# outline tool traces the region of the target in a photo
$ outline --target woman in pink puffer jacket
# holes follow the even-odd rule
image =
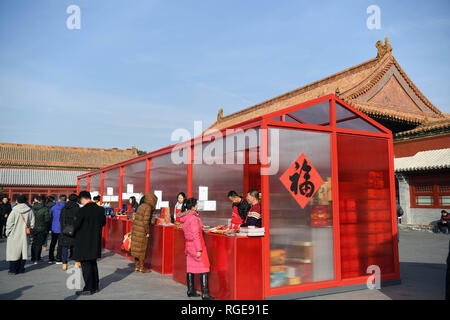
[[[179,214],[185,239],[185,247],[187,271],[187,293],[188,297],[194,297],[198,296],[194,287],[194,274],[200,274],[200,279],[202,294],[202,299],[207,300],[214,299],[209,295],[208,282],[208,274],[210,270],[210,265],[206,247],[204,242],[202,229],[203,225],[198,213],[197,208],[198,208],[197,199],[193,198],[185,200],[182,208],[182,212]]]

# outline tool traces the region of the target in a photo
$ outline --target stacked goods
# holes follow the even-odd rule
[[[251,227],[246,227],[240,228],[240,233],[246,234],[246,235],[250,237],[253,236],[264,236],[265,232],[265,228],[264,227],[260,228],[257,228],[253,226],[249,226]]]
[[[224,234],[228,232],[229,231],[228,226],[224,225],[219,225],[217,226],[210,229],[209,228],[209,232],[214,233],[220,234]]]
[[[312,205],[311,208],[311,226],[314,227],[328,226],[332,226],[332,217],[330,213],[329,212],[329,206],[327,205]]]
[[[161,209],[160,218],[156,220],[156,225],[166,225],[171,224],[170,208],[166,207],[162,207]]]
[[[286,285],[287,272],[287,268],[285,264],[286,260],[286,251],[281,249],[275,250],[270,250],[270,279],[271,287],[277,287],[281,286]]]

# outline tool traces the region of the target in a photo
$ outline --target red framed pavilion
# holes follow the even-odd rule
[[[380,268],[382,285],[398,283],[400,279],[398,250],[392,132],[332,94],[258,117],[219,131],[207,132],[202,136],[143,155],[78,177],[77,191],[86,190],[98,192],[104,201],[107,188],[111,188],[107,199],[113,207],[120,207],[127,197],[125,185],[132,184],[134,193],[162,190],[162,201],[169,201],[170,208],[174,205],[178,191],[187,191],[188,197],[198,197],[200,186],[208,186],[208,199],[216,202],[216,211],[202,211],[201,216],[205,225],[225,224],[231,213],[227,192],[233,189],[244,193],[253,188],[261,190],[262,224],[266,231],[264,237],[252,238],[229,237],[209,234],[206,239],[211,265],[210,291],[213,296],[226,299],[288,299],[365,288],[369,274],[368,267],[374,265]],[[295,195],[296,188],[289,187],[281,177],[286,171],[292,172],[295,161],[301,157],[318,177],[315,181],[315,192],[300,205],[301,191]],[[173,279],[183,282],[183,255],[178,251],[182,244],[182,231],[175,229],[171,245],[165,244],[165,254],[173,253]],[[240,285],[242,275],[251,276],[254,286]],[[175,152],[177,159],[184,159],[183,163],[175,164],[172,157]],[[238,241],[248,252],[235,248]],[[251,140],[253,130],[257,132],[257,139]],[[241,133],[245,138],[237,146],[233,143],[242,138]],[[309,180],[300,172],[300,180]],[[108,249],[108,235],[105,243]]]

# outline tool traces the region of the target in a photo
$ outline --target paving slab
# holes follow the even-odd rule
[[[134,264],[129,260],[119,255],[104,249],[101,258],[98,262],[100,279],[100,292],[91,296],[75,296],[75,289],[69,288],[77,283],[73,281],[76,274],[64,272],[61,265],[47,264],[48,252],[43,252],[44,263],[33,265],[27,260],[26,273],[18,275],[8,275],[8,264],[5,260],[6,246],[6,239],[0,239],[0,300],[14,300],[18,299],[31,300],[126,300],[130,299],[145,300],[199,300],[199,298],[187,298],[185,286],[173,281],[171,275],[164,275],[154,272],[148,274],[134,273]],[[398,285],[383,287],[379,290],[363,290],[305,298],[311,300],[399,300],[422,299],[439,300],[444,299],[445,283],[446,261],[449,250],[449,235],[407,229],[400,231],[400,266],[402,283]],[[73,265],[73,260],[69,264],[69,271],[78,270]],[[81,281],[81,287],[85,284]]]

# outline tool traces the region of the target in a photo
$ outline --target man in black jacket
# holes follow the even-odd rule
[[[234,191],[230,191],[228,194],[228,198],[232,203],[232,212],[233,212],[231,220],[231,228],[233,229],[237,229],[242,222],[246,219],[249,210],[250,210],[251,206],[248,202],[241,197]]]
[[[12,210],[12,208],[8,198],[6,195],[2,195],[1,197],[0,210],[0,238],[6,237],[4,228],[6,224],[7,219],[9,215]]]
[[[74,259],[81,262],[82,272],[85,283],[84,290],[75,292],[78,295],[90,295],[99,291],[99,278],[97,264],[97,259],[101,257],[102,231],[102,227],[106,224],[105,209],[92,202],[90,193],[86,191],[82,191],[78,196],[83,207],[79,209],[75,222],[75,240]]]

